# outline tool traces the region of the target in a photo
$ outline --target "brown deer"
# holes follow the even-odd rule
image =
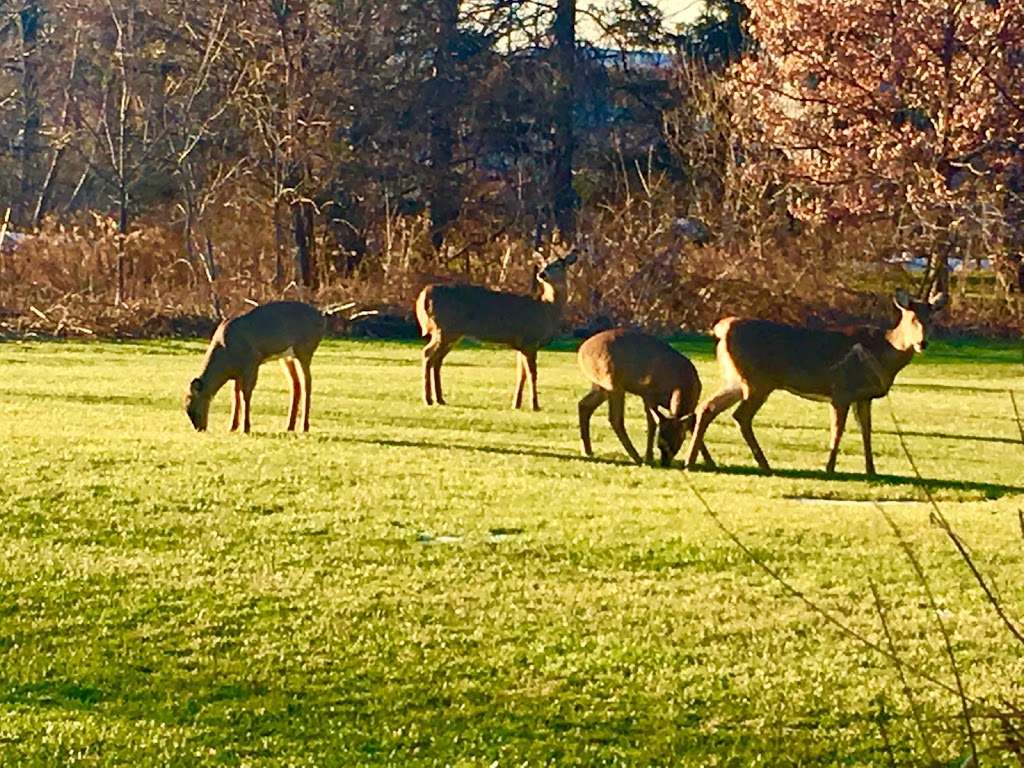
[[[948,297],[944,291],[926,301],[914,301],[901,289],[893,297],[901,316],[897,325],[889,330],[865,327],[836,331],[806,329],[767,321],[730,317],[720,320],[712,330],[718,340],[716,352],[724,380],[722,387],[697,410],[697,421],[686,458],[686,466],[692,466],[708,425],[720,413],[739,401],[733,415],[760,469],[769,474],[771,470],[752,429],[753,418],[773,390],[783,389],[804,398],[830,402],[832,421],[830,452],[825,471],[834,473],[840,441],[851,404],[861,429],[867,476],[875,475],[871,443],[871,400],[886,395],[899,371],[909,363],[915,353],[924,350],[932,315],[946,305]]]
[[[211,400],[227,381],[234,380],[235,386],[231,431],[238,430],[241,415],[245,434],[250,432],[250,404],[260,365],[270,360],[282,359],[292,385],[292,398],[287,430],[295,430],[301,396],[304,392],[303,431],[309,430],[311,384],[310,361],[324,334],[326,318],[315,308],[302,302],[282,301],[262,305],[241,316],[222,322],[216,330],[207,350],[201,374],[191,381],[185,400],[186,412],[197,431],[206,431]],[[295,365],[296,360],[303,371],[301,382]]]
[[[467,336],[483,341],[506,345],[517,351],[516,387],[513,402],[515,408],[521,408],[524,385],[529,374],[533,410],[539,410],[536,362],[538,349],[550,342],[560,323],[566,299],[566,270],[578,260],[573,251],[565,257],[551,260],[535,275],[541,292],[538,298],[501,292],[470,285],[427,285],[418,296],[415,309],[422,335],[431,337],[423,351],[423,394],[426,405],[445,404],[441,383],[441,367],[445,357],[462,337]]]
[[[589,427],[592,414],[606,399],[609,404],[609,418],[612,428],[629,456],[638,464],[644,463],[630,440],[624,425],[624,401],[626,392],[638,395],[643,399],[647,421],[647,438],[645,462],[652,463],[655,429],[656,425],[662,467],[668,467],[684,442],[687,430],[693,427],[694,411],[700,398],[701,382],[696,369],[690,360],[659,339],[637,330],[619,328],[600,332],[586,340],[578,349],[578,363],[583,374],[592,384],[591,391],[579,401],[578,410],[582,453],[588,457],[593,456]],[[706,462],[713,467],[713,460],[701,444],[701,453]]]

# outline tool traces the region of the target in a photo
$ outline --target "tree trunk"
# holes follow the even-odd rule
[[[119,208],[118,231],[116,242],[117,253],[116,258],[116,285],[115,304],[119,305],[123,303],[126,297],[126,238],[128,227],[128,195],[126,185],[122,179],[119,191]]]
[[[313,253],[314,249],[314,226],[313,205],[307,202],[297,202],[292,205],[293,221],[293,232],[296,251],[296,283],[308,288],[314,287]]]
[[[184,209],[185,214],[183,224],[186,254],[189,265],[194,267],[196,260],[195,256],[194,235],[195,208],[191,185],[189,180],[186,180],[183,185]]]
[[[205,239],[204,266],[210,293],[211,310],[213,311],[215,318],[219,321],[223,319],[223,314],[219,297],[216,287],[216,280],[218,272],[211,238],[207,235]]]
[[[997,274],[1007,274],[1008,289],[1024,292],[1024,235],[1024,151],[1018,149],[1006,173],[1004,188],[1002,212],[1006,234],[1004,238],[1001,260],[1005,263],[997,265]]]
[[[29,224],[33,210],[29,201],[35,198],[34,192],[37,176],[38,145],[40,122],[40,112],[37,71],[36,50],[42,11],[37,2],[26,2],[18,14],[18,24],[20,35],[22,120],[22,133],[20,149],[21,174],[19,195],[16,204],[15,219],[20,227]]]
[[[551,196],[555,222],[564,242],[571,242],[575,238],[577,197],[572,185],[573,158],[575,146],[575,140],[573,128],[576,6],[575,0],[558,0],[553,28],[556,68],[555,81],[554,130],[554,157]]]
[[[282,225],[282,215],[280,197],[279,193],[275,193],[273,208],[273,220],[275,255],[275,261],[273,283],[275,287],[280,287],[284,280],[284,261],[283,254],[285,247],[285,237]]]
[[[38,227],[49,209],[55,183],[61,162],[65,152],[64,146],[54,151],[40,190],[32,218],[33,227]]]
[[[435,39],[434,62],[434,73],[427,90],[429,100],[431,177],[428,190],[431,225],[431,242],[435,252],[441,249],[448,229],[458,216],[460,207],[459,185],[452,168],[455,139],[454,121],[458,105],[457,88],[452,51],[456,38],[460,0],[439,0]]]
[[[308,67],[308,48],[309,30],[307,24],[308,2],[298,2],[291,4],[274,0],[271,5],[277,23],[281,57],[285,70],[283,87],[279,93],[279,107],[283,115],[289,140],[286,144],[284,160],[284,187],[290,190],[289,194],[292,217],[292,231],[295,250],[295,281],[306,289],[314,287],[313,239],[314,233],[314,206],[303,198],[309,188],[311,166],[305,153],[307,136],[306,125],[307,116],[303,110],[304,77]],[[289,23],[294,18],[294,29]],[[293,42],[299,49],[294,51]]]
[[[119,218],[118,223],[115,303],[119,305],[126,299],[126,270],[127,264],[126,243],[129,215],[129,183],[127,175],[127,143],[129,138],[128,117],[130,106],[130,96],[123,26],[111,6],[111,18],[117,31],[116,44],[116,51],[120,80],[120,94],[117,115],[117,133],[118,137],[116,152],[112,152],[112,165],[118,185]]]

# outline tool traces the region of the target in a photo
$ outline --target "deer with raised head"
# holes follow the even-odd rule
[[[445,357],[462,337],[468,336],[478,340],[506,345],[517,351],[516,386],[513,401],[513,408],[521,408],[524,387],[528,376],[533,410],[539,410],[536,359],[538,349],[550,342],[560,324],[566,300],[567,268],[577,261],[577,254],[573,252],[566,256],[549,261],[536,275],[540,296],[534,297],[495,291],[480,286],[431,284],[421,290],[415,305],[416,316],[423,336],[430,338],[423,351],[423,395],[426,405],[445,404],[441,383],[441,368]]]
[[[910,362],[914,354],[925,349],[932,316],[946,305],[948,297],[945,291],[931,296],[928,301],[912,300],[904,290],[897,290],[893,300],[900,313],[900,321],[888,330],[860,327],[838,331],[808,329],[768,321],[730,317],[720,320],[712,330],[717,340],[716,354],[724,380],[721,389],[698,408],[696,425],[686,458],[686,466],[692,466],[708,425],[721,412],[739,402],[733,415],[760,469],[769,474],[771,470],[753,432],[752,420],[773,390],[783,389],[804,398],[829,402],[832,419],[830,451],[825,470],[833,474],[849,410],[852,406],[862,434],[867,476],[875,475],[871,441],[871,401],[887,394],[898,372]]]
[[[259,306],[245,314],[222,322],[216,330],[208,348],[200,375],[191,381],[185,400],[186,413],[197,431],[206,431],[211,398],[230,380],[234,381],[234,401],[230,430],[237,431],[241,420],[245,434],[251,430],[250,405],[260,365],[270,360],[281,359],[292,385],[292,397],[287,429],[292,432],[296,426],[300,402],[303,398],[303,431],[309,431],[311,384],[310,362],[325,332],[325,317],[319,310],[305,303],[284,300]],[[295,363],[301,368],[301,380]]]
[[[586,340],[578,349],[578,362],[581,370],[592,386],[591,391],[580,400],[578,406],[581,446],[583,454],[588,457],[593,456],[589,426],[592,413],[607,400],[609,404],[609,420],[613,430],[629,456],[638,464],[651,463],[656,429],[662,467],[668,467],[684,442],[686,433],[694,425],[694,412],[701,394],[701,382],[696,369],[690,360],[659,339],[637,330],[619,328],[600,332]],[[643,400],[647,422],[647,438],[645,460],[641,459],[630,439],[624,425],[624,402],[626,393],[639,395]],[[701,451],[705,461],[713,466],[710,456],[702,444]]]

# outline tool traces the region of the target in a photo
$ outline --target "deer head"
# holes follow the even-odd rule
[[[901,313],[901,320],[891,333],[891,339],[894,345],[902,349],[912,349],[916,352],[922,352],[927,346],[927,336],[930,331],[934,313],[942,310],[948,304],[948,293],[944,290],[932,293],[926,301],[912,299],[904,289],[898,289],[893,296],[894,304]]]
[[[184,399],[184,407],[191,422],[196,430],[201,432],[206,430],[208,425],[208,418],[211,400],[210,395],[206,392],[203,380],[195,377],[191,382]]]

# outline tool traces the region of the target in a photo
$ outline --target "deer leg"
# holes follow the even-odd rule
[[[258,376],[258,368],[253,368],[245,373],[242,377],[241,387],[242,391],[243,409],[243,429],[244,433],[249,434],[251,430],[251,402],[252,394],[256,384]]]
[[[688,468],[695,466],[698,451],[702,451],[706,461],[711,457],[706,454],[703,439],[707,428],[718,415],[742,398],[742,392],[738,386],[728,386],[721,389],[698,408],[696,421],[684,464]]]
[[[433,374],[433,388],[434,398],[438,405],[445,405],[446,402],[443,396],[441,381],[441,369],[444,359],[458,341],[458,338],[450,339],[439,335],[436,349],[433,355],[432,376]]]
[[[871,399],[861,401],[856,403],[854,413],[862,434],[865,462],[866,473],[869,477],[875,475],[871,438],[872,427],[871,412]]]
[[[607,398],[607,392],[594,385],[589,393],[580,400],[578,405],[579,427],[581,442],[581,449],[584,456],[593,457],[590,434],[590,421],[593,413]]]
[[[241,383],[239,379],[235,379],[234,384],[234,396],[231,421],[230,431],[237,431],[240,423],[241,407]]]
[[[439,337],[434,334],[422,351],[423,359],[423,397],[425,404],[429,406],[433,404],[432,381],[434,366],[434,357],[439,346]]]
[[[522,397],[527,375],[525,357],[522,352],[516,351],[516,382],[513,399],[513,409],[520,409],[522,405]]]
[[[523,354],[527,367],[529,373],[531,398],[533,411],[540,411],[537,388],[537,350],[531,350]]]
[[[710,454],[702,438],[698,448],[702,459],[707,466],[713,468],[717,466]],[[696,415],[694,415],[694,422],[696,422]],[[684,437],[685,439],[685,432]]]
[[[699,450],[702,458],[707,466],[712,467],[716,467],[716,464],[712,458],[706,446],[703,441],[700,443]]]
[[[438,352],[435,358],[432,375],[433,377],[433,387],[435,399],[438,405],[445,405],[446,403],[443,394],[441,383],[441,366],[446,352]]]
[[[647,425],[647,435],[645,457],[645,463],[649,464],[653,463],[653,449],[658,422],[652,405],[645,402],[645,413]]]
[[[832,402],[830,406],[832,419],[831,430],[830,452],[826,467],[826,472],[830,474],[834,473],[841,438],[843,434],[849,410],[849,404],[840,405]]]
[[[608,397],[609,405],[609,421],[614,431],[627,453],[636,464],[642,465],[643,461],[633,445],[626,431],[624,423],[624,410],[625,392],[610,392]]]
[[[771,474],[771,469],[753,432],[752,423],[754,417],[767,398],[767,394],[756,394],[751,392],[748,398],[743,401],[733,413],[733,417],[740,426],[741,433],[751,450],[757,464],[764,473]]]
[[[302,383],[303,399],[303,432],[309,432],[309,424],[311,404],[311,386],[312,380],[310,364],[312,359],[306,359],[300,358],[299,362],[302,369],[303,377]]]
[[[299,405],[301,397],[301,389],[297,371],[295,367],[295,361],[286,357],[282,362],[291,383],[291,402],[287,427],[287,431],[294,431],[298,414]]]
[[[441,339],[440,347],[434,357],[434,398],[437,402],[438,406],[445,406],[444,394],[441,390],[441,365],[448,353],[452,351],[452,347],[459,343],[459,339]]]

